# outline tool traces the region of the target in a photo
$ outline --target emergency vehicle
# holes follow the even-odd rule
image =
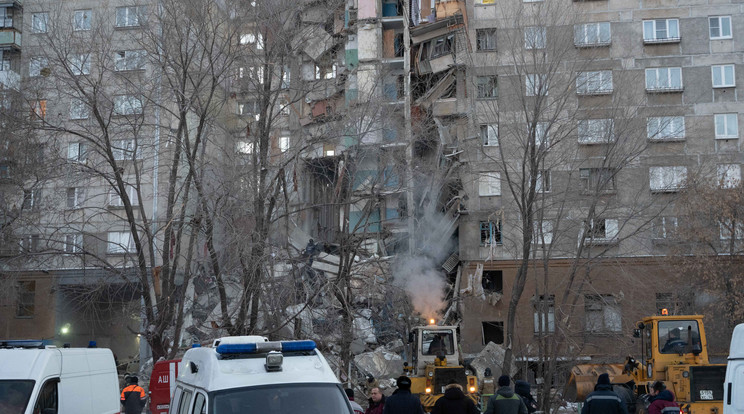
[[[170,405],[170,414],[228,414],[251,413],[353,414],[352,409],[341,385],[330,366],[311,340],[268,342],[265,337],[255,336],[222,337],[214,341],[211,347],[190,348],[184,355],[180,364],[173,398]]]
[[[153,368],[151,375],[148,389],[150,398],[150,410],[151,414],[167,414],[169,410],[169,405],[175,389],[175,383],[178,372],[178,364],[181,360],[177,359],[175,360],[165,360],[156,362]]]
[[[744,414],[744,323],[736,326],[732,335],[729,354],[724,387],[724,401],[723,414]]]
[[[0,413],[16,413],[32,414],[40,413],[111,414],[120,412],[118,377],[113,355],[109,349],[89,348],[62,348],[46,345],[41,341],[17,341],[0,341]]]

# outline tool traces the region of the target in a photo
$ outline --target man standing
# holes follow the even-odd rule
[[[510,378],[506,375],[501,375],[498,380],[498,384],[499,388],[494,396],[489,399],[485,414],[528,414],[527,408],[521,398],[514,393],[510,386]]]
[[[424,414],[423,408],[418,397],[411,394],[410,390],[412,382],[410,378],[406,376],[402,376],[397,379],[398,389],[389,397],[387,399],[384,405],[383,414]]]
[[[365,412],[365,414],[383,414],[383,411],[385,403],[385,397],[379,387],[373,387],[370,392],[369,408]]]
[[[436,401],[431,414],[479,414],[479,412],[472,400],[466,397],[461,386],[457,381],[452,379],[445,388],[444,395]]]
[[[532,414],[537,411],[538,407],[537,403],[531,393],[531,386],[528,382],[521,380],[516,380],[514,390],[517,395],[521,397],[523,401],[527,408],[529,414]]]
[[[614,392],[607,373],[603,373],[599,377],[593,392],[588,395],[585,401],[584,407],[582,409],[581,414],[627,414],[627,407],[624,401],[618,394]]]
[[[135,375],[130,378],[130,384],[122,390],[121,397],[121,403],[124,407],[124,414],[141,414],[146,402],[146,395],[144,389],[138,385],[138,379]]]
[[[674,400],[674,396],[672,392],[666,388],[665,384],[660,381],[656,381],[652,387],[651,393],[652,397],[650,406],[648,408],[648,414],[664,414],[679,413],[680,410],[678,405]]]
[[[364,410],[363,409],[359,404],[355,402],[354,397],[354,391],[348,387],[345,391],[345,392],[349,400],[354,413],[355,414],[364,414]]]

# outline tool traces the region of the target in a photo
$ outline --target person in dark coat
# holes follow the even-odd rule
[[[126,414],[140,414],[144,407],[147,399],[144,389],[138,385],[138,379],[136,376],[132,376],[129,380],[130,384],[122,390],[120,400],[124,408],[123,412]]]
[[[664,383],[660,381],[656,381],[652,386],[651,399],[650,398],[651,403],[648,408],[648,414],[666,414],[679,413],[680,408],[676,402],[673,393],[667,389]]]
[[[607,373],[603,373],[598,378],[594,391],[587,396],[585,403],[580,414],[628,414],[626,403],[618,394],[614,392]]]
[[[527,409],[521,398],[515,394],[510,385],[511,379],[506,375],[501,375],[498,380],[498,385],[499,387],[495,395],[489,398],[487,408],[485,412],[487,414],[528,414]]]
[[[537,403],[531,393],[531,386],[528,382],[521,380],[516,380],[515,383],[515,393],[521,397],[528,411],[528,414],[531,414],[537,411],[538,407]]]
[[[434,414],[480,414],[474,403],[471,399],[466,397],[461,386],[457,381],[452,379],[445,388],[444,395],[436,401],[431,413]]]
[[[378,387],[373,387],[369,393],[370,397],[369,401],[369,405],[364,414],[383,414],[383,411],[385,403],[385,397],[380,388]]]
[[[419,397],[412,394],[410,390],[411,386],[411,379],[405,375],[398,378],[397,383],[398,388],[394,393],[394,394],[387,398],[384,405],[383,414],[424,414],[423,406],[421,404]]]

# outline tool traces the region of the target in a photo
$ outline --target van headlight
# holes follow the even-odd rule
[[[266,362],[265,367],[268,372],[273,372],[282,371],[283,355],[280,351],[270,351],[266,357]]]

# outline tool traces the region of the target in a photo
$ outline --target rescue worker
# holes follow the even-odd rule
[[[528,414],[531,414],[537,411],[538,407],[537,403],[531,393],[531,387],[530,383],[522,380],[516,380],[515,383],[515,393],[521,397],[528,411]]]
[[[385,403],[385,397],[380,388],[376,386],[371,388],[369,393],[370,397],[369,402],[369,406],[365,412],[365,414],[383,414],[384,405]]]
[[[527,408],[521,398],[513,392],[510,386],[510,378],[506,375],[501,375],[498,380],[498,389],[495,396],[490,397],[485,414],[528,414]]]
[[[120,401],[124,408],[124,414],[141,414],[146,402],[146,394],[143,388],[138,385],[138,379],[135,375],[130,378],[130,384],[122,390]]]
[[[384,405],[383,414],[424,414],[423,406],[421,404],[419,397],[411,394],[410,388],[412,383],[410,378],[406,376],[402,376],[397,379],[398,389],[389,397],[387,399]]]
[[[344,390],[349,400],[354,413],[355,414],[364,414],[364,410],[363,409],[359,404],[354,401],[354,392],[351,388],[347,388]]]
[[[479,414],[479,412],[472,400],[466,397],[460,384],[458,384],[456,380],[452,379],[446,384],[444,395],[436,401],[431,413],[434,414]]]
[[[674,400],[674,396],[672,392],[666,388],[665,384],[660,381],[656,381],[653,385],[650,395],[652,396],[650,400],[651,402],[648,408],[648,414],[675,414],[680,412],[680,409],[678,405]]]
[[[607,373],[604,373],[599,376],[593,392],[588,395],[585,401],[584,407],[582,409],[581,414],[628,414],[625,402],[618,394],[614,392]]]

